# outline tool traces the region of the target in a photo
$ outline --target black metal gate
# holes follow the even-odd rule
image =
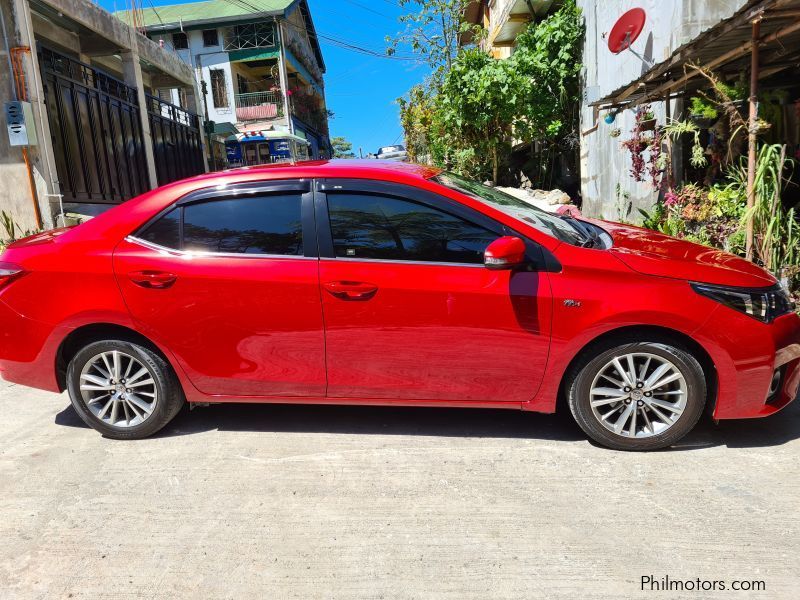
[[[45,95],[57,171],[62,195],[66,201],[101,203],[118,203],[149,190],[143,138],[136,89],[90,66],[47,49],[42,49],[40,55]]]
[[[155,96],[147,95],[147,107],[158,181],[160,185],[205,172],[198,116],[178,106],[166,102]]]

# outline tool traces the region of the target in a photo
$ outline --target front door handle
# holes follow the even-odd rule
[[[142,270],[128,273],[128,276],[133,283],[147,289],[165,289],[171,287],[177,279],[176,275],[168,272],[149,270]]]
[[[361,282],[347,281],[333,281],[324,283],[323,286],[326,291],[335,297],[344,300],[368,300],[376,294],[378,287],[373,284]]]

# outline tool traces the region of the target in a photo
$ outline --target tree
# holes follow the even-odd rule
[[[487,158],[490,165],[492,182],[497,182],[503,147],[508,146],[515,126],[520,119],[519,105],[529,81],[516,70],[512,60],[496,60],[479,49],[470,49],[461,53],[446,76],[440,93],[436,101],[436,111],[434,121],[447,145],[453,152],[452,156],[439,156],[438,158],[457,162],[472,161],[477,166]]]
[[[331,138],[331,144],[334,153],[332,157],[339,159],[350,159],[355,158],[355,154],[352,151],[353,144],[340,136]]]
[[[472,30],[479,36],[481,29],[462,21],[465,9],[474,0],[397,0],[400,7],[415,5],[418,10],[400,17],[399,21],[406,25],[406,29],[395,37],[387,36],[386,40],[389,45],[386,54],[393,55],[399,46],[406,45],[431,68],[431,85],[436,88],[440,85],[445,74],[450,70],[459,50],[459,36],[463,33]]]
[[[508,59],[496,60],[477,48],[461,49],[453,58],[439,65],[440,80],[435,85],[413,87],[406,98],[399,99],[401,121],[414,160],[426,157],[432,163],[474,178],[490,177],[497,183],[500,167],[510,155],[512,140],[524,143],[543,140],[564,150],[577,144],[581,42],[584,30],[580,11],[575,0],[564,0],[559,10],[541,21],[532,24],[518,37],[514,53]],[[429,55],[443,57],[442,51],[435,49]],[[427,39],[420,35],[416,42],[422,44]],[[444,0],[422,4],[442,4]]]

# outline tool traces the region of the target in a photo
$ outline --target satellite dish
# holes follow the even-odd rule
[[[643,30],[646,19],[646,12],[641,8],[633,8],[622,15],[614,25],[608,37],[608,46],[610,51],[616,55],[627,49],[630,49]]]

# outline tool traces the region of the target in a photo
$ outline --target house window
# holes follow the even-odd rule
[[[182,32],[172,34],[172,38],[173,46],[176,50],[188,49],[188,39],[186,33]]]
[[[220,69],[210,69],[210,78],[213,102],[214,108],[225,108],[229,107],[227,89],[224,70]]]
[[[202,30],[203,42],[204,47],[219,46],[218,35],[218,31],[215,29]]]
[[[237,78],[238,94],[245,94],[249,92],[249,81],[245,78],[238,74],[237,73]]]

